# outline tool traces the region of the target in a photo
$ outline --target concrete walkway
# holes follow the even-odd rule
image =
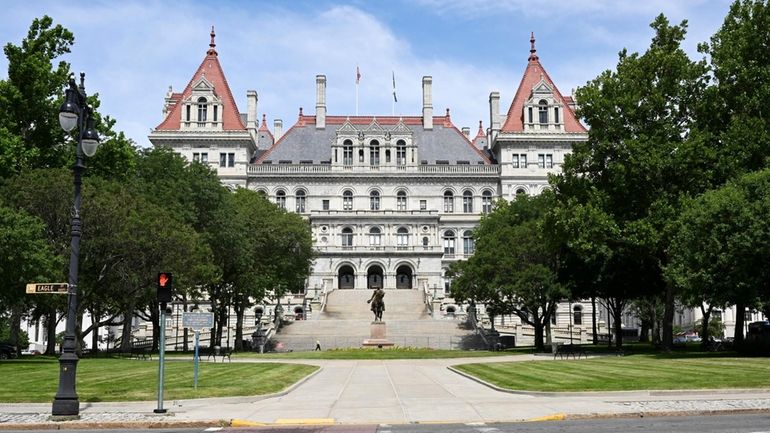
[[[432,360],[389,360],[385,361],[311,360],[286,361],[318,365],[322,368],[315,374],[282,394],[265,397],[242,397],[170,401],[163,404],[170,412],[166,415],[154,415],[155,402],[127,403],[82,403],[81,408],[81,422],[109,425],[160,423],[203,425],[236,420],[235,425],[253,423],[278,424],[390,424],[443,422],[476,423],[622,415],[674,413],[696,413],[770,409],[770,390],[666,391],[605,392],[601,393],[510,393],[497,390],[455,372],[447,367],[468,362],[493,362],[533,360],[531,356]],[[9,428],[14,425],[47,422],[51,404],[2,404],[0,408],[0,428]],[[250,359],[239,362],[258,362]]]

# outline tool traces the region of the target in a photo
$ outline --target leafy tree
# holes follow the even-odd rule
[[[209,294],[219,321],[215,339],[221,343],[221,331],[224,326],[228,306],[233,305],[236,315],[235,349],[242,350],[242,338],[243,316],[253,298],[258,304],[267,296],[281,297],[286,289],[303,288],[313,255],[312,242],[308,225],[300,216],[285,212],[259,194],[251,190],[240,188],[226,197],[225,204],[216,212],[217,223],[212,227],[210,244],[213,250],[216,264],[221,270],[221,279],[209,286]]]
[[[69,52],[74,40],[72,33],[60,25],[54,26],[52,18],[46,16],[33,21],[26,37],[19,46],[9,43],[3,48],[8,61],[8,79],[0,82],[0,112],[5,114],[0,117],[0,177],[7,177],[30,167],[60,167],[64,165],[65,152],[61,149],[64,142],[64,133],[58,125],[58,112],[63,93],[63,87],[70,73],[69,65],[61,60],[55,67],[53,63],[57,57]]]
[[[545,329],[559,302],[570,294],[557,279],[558,261],[557,252],[544,236],[542,224],[546,210],[552,201],[552,196],[546,193],[537,197],[518,195],[513,202],[499,201],[492,213],[483,218],[475,233],[476,251],[471,258],[452,267],[450,275],[455,276],[453,294],[459,300],[488,303],[490,310],[499,314],[512,313],[534,328],[536,349],[543,350]]]
[[[57,263],[57,257],[51,253],[50,246],[45,239],[42,221],[22,211],[6,207],[0,207],[0,281],[2,281],[2,291],[0,291],[0,302],[3,306],[2,310],[10,311],[10,342],[19,345],[19,331],[21,316],[29,302],[29,297],[25,293],[26,284],[32,282],[45,282],[56,273]]]
[[[711,37],[710,42],[701,44],[698,49],[709,56],[715,85],[710,87],[698,124],[698,132],[703,134],[715,156],[712,170],[716,172],[716,186],[743,173],[761,169],[767,166],[767,159],[770,155],[770,117],[766,102],[770,96],[770,6],[766,0],[736,0],[732,5],[719,30]]]
[[[707,192],[688,203],[679,220],[678,231],[671,246],[671,263],[666,269],[667,274],[682,288],[683,297],[688,305],[701,307],[706,324],[713,308],[734,304],[739,306],[735,327],[743,328],[743,311],[746,306],[758,306],[759,300],[770,299],[768,280],[770,269],[766,259],[770,253],[770,222],[770,169],[746,175],[718,189]],[[708,328],[704,325],[701,334],[705,340],[709,337]],[[736,340],[742,340],[742,331],[736,331]]]
[[[651,24],[655,34],[645,54],[620,52],[616,70],[603,72],[578,90],[576,97],[580,103],[579,114],[591,126],[588,141],[573,144],[573,154],[565,160],[564,174],[553,179],[562,210],[557,213],[562,219],[560,233],[569,235],[561,241],[580,257],[588,251],[587,260],[575,260],[578,266],[596,273],[594,281],[614,307],[618,332],[620,312],[638,294],[666,293],[666,314],[664,322],[664,341],[671,342],[674,296],[673,288],[664,284],[661,266],[666,260],[666,248],[681,196],[701,187],[697,180],[703,177],[699,171],[703,165],[693,161],[704,142],[689,139],[694,110],[707,82],[705,61],[692,62],[681,47],[688,23],[672,24],[661,14]],[[585,222],[575,218],[576,214],[591,218]],[[598,239],[591,234],[602,234]]]

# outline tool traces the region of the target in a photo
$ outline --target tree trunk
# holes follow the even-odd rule
[[[92,348],[91,349],[91,353],[96,354],[99,349],[99,330],[100,328],[98,322],[100,319],[100,315],[92,310],[91,315],[93,323],[91,330],[92,336],[91,340],[92,340],[91,344]]]
[[[738,342],[743,341],[744,337],[744,325],[745,313],[746,307],[744,303],[738,303],[735,307],[736,311],[734,337],[734,342]]]
[[[597,318],[596,301],[596,297],[592,295],[591,299],[592,305],[592,324],[593,342],[592,340],[593,345],[598,345],[598,337]]]
[[[675,289],[673,284],[667,284],[666,286],[663,323],[662,324],[662,339],[661,344],[663,348],[670,350],[673,345],[673,320],[675,312]]]
[[[533,323],[534,332],[535,348],[536,352],[542,352],[545,350],[544,341],[544,326],[536,316]]]
[[[650,329],[649,320],[645,319],[641,319],[640,331],[639,342],[649,342],[650,340]]]
[[[622,309],[618,309],[612,313],[614,314],[616,341],[616,347],[621,349],[623,340],[622,329]]]
[[[17,307],[13,307],[12,310],[10,320],[9,339],[11,344],[17,347],[17,356],[19,356],[22,349],[19,345],[19,336],[21,324],[21,316],[22,318],[21,310]]]
[[[121,333],[121,337],[120,352],[126,352],[130,351],[132,344],[132,329],[134,306],[133,302],[130,302],[125,308],[123,312],[123,325]]]
[[[235,343],[234,347],[236,351],[243,351],[243,332],[244,310],[244,301],[240,300],[235,306],[236,316]]]
[[[710,304],[707,310],[704,307],[702,303],[700,307],[703,316],[701,326],[701,346],[703,349],[707,349],[709,344],[709,327],[710,315],[713,307]]]

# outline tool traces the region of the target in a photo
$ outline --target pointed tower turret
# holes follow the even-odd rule
[[[495,91],[490,97],[490,114],[491,120],[490,149],[501,168],[501,195],[510,200],[520,193],[538,194],[548,187],[548,174],[561,172],[565,154],[571,152],[572,143],[587,140],[587,129],[577,120],[572,99],[565,98],[560,92],[541,63],[537,50],[534,32],[530,34],[530,49],[524,73],[505,117],[497,115],[499,96]],[[501,118],[505,119],[498,131],[494,121]]]
[[[190,160],[207,164],[217,169],[223,182],[246,185],[246,166],[257,147],[255,138],[247,130],[246,119],[251,120],[256,127],[256,92],[249,91],[249,113],[243,116],[239,112],[218,57],[215,40],[216,34],[212,25],[209,47],[203,60],[182,92],[177,93],[169,92],[165,100],[164,119],[150,134],[149,138],[153,145],[170,147]],[[195,139],[191,142],[189,134],[195,132]],[[223,135],[224,130],[229,134]]]

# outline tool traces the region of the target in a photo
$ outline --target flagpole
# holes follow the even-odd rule
[[[356,84],[355,95],[356,99],[355,104],[355,115],[358,116],[359,114],[359,85],[361,76],[359,68],[357,64],[356,69]]]
[[[396,98],[396,93],[395,74],[393,70],[392,72],[392,80],[393,92],[392,111],[392,116],[395,116],[395,104],[397,99]]]

